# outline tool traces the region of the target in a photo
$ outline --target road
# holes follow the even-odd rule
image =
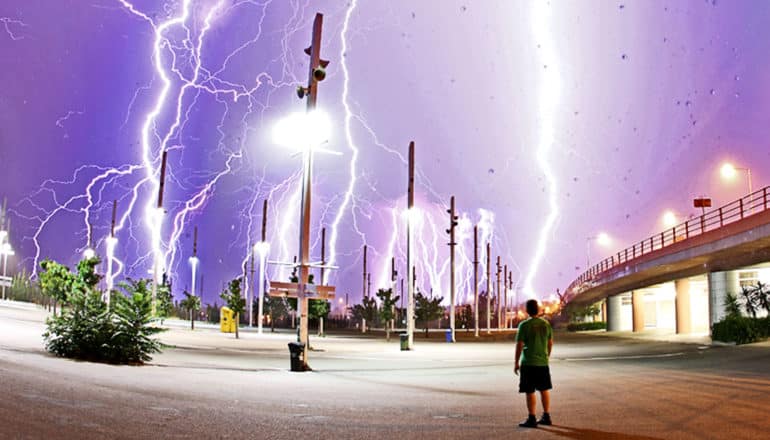
[[[25,439],[50,438],[104,439],[182,438],[273,439],[511,439],[679,439],[764,438],[770,427],[766,411],[770,403],[770,344],[737,347],[688,344],[558,333],[552,358],[554,426],[527,430],[516,426],[527,412],[512,372],[513,342],[505,341],[446,343],[417,340],[415,352],[399,352],[397,337],[391,341],[347,336],[313,338],[310,362],[314,372],[290,373],[287,344],[293,337],[290,333],[264,334],[243,332],[240,339],[208,329],[172,328],[161,337],[170,347],[146,366],[114,366],[59,359],[46,354],[43,348],[44,312],[0,301],[0,438]]]

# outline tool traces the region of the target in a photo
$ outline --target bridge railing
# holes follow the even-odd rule
[[[601,274],[618,266],[645,255],[682,241],[722,227],[728,224],[767,210],[770,205],[770,185],[720,207],[709,211],[700,216],[691,218],[684,222],[645,239],[603,260],[591,267],[570,284],[566,291],[567,294],[575,294],[584,289],[591,286],[593,281]]]

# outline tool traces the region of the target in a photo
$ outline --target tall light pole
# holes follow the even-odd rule
[[[502,329],[502,321],[501,317],[502,307],[501,283],[500,277],[502,268],[501,267],[501,259],[499,255],[497,256],[496,275],[496,286],[497,298],[498,320],[498,330]]]
[[[514,316],[516,316],[515,313],[517,305],[516,302],[517,297],[517,293],[515,292],[512,280],[512,272],[511,270],[508,274],[508,279],[509,289],[512,293],[514,295],[513,304]],[[509,321],[509,327],[511,327],[512,322]]]
[[[507,278],[508,272],[508,268],[507,264],[504,264],[503,279],[503,302],[502,300],[503,307],[503,311],[502,315],[503,319],[503,328],[507,328],[508,324],[507,320],[508,298],[508,282]]]
[[[478,297],[478,267],[479,263],[478,258],[478,226],[474,225],[474,237],[473,272],[474,307],[474,337],[479,337],[479,313],[478,308],[479,304]]]
[[[261,232],[261,241],[256,245],[257,249],[256,250],[260,257],[259,274],[259,292],[258,315],[258,333],[262,335],[263,329],[263,314],[264,306],[265,284],[265,266],[266,258],[269,247],[266,237],[268,201],[266,198],[263,203],[262,223]]]
[[[115,234],[116,218],[117,200],[113,200],[110,236],[106,239],[107,254],[107,265],[106,282],[107,290],[105,293],[105,300],[108,306],[110,305],[111,295],[114,285],[114,276],[113,272],[114,254],[117,241]]]
[[[3,262],[3,279],[7,277],[7,260],[9,256],[13,256],[15,253],[10,243],[10,218],[4,218],[5,225],[0,224],[0,248],[0,256],[2,256]],[[2,299],[6,300],[6,280],[4,279],[2,286]],[[2,210],[5,212],[5,202]]]
[[[407,350],[412,350],[414,341],[414,330],[415,326],[414,317],[414,283],[413,278],[409,276],[409,269],[412,268],[411,258],[412,246],[411,228],[414,214],[414,173],[415,149],[414,140],[409,143],[408,162],[408,200],[406,237],[407,241],[406,248],[407,286],[408,297],[407,302]]]
[[[450,240],[448,244],[450,248],[450,320],[451,342],[455,342],[455,259],[455,247],[457,243],[455,241],[455,229],[458,217],[455,213],[455,197],[451,195],[450,202],[450,208],[446,211],[449,215],[449,229],[445,230],[449,234]]]
[[[491,268],[491,243],[487,241],[486,250],[486,293],[487,299],[486,310],[486,322],[487,334],[491,334]]]
[[[398,273],[395,267],[395,257],[391,257],[391,296],[396,295],[396,285]],[[395,331],[395,314],[393,310],[391,311],[393,317],[391,320],[391,331]],[[395,304],[393,304],[392,308],[395,308]]]
[[[590,266],[590,251],[592,242],[595,241],[601,246],[605,247],[610,245],[611,241],[612,241],[608,234],[602,232],[594,236],[586,237],[586,270],[588,270]]]
[[[155,227],[159,230],[162,219],[163,211],[163,196],[164,190],[168,150],[163,150],[159,181],[157,205],[153,220],[155,223]],[[160,269],[159,255],[154,253],[153,258],[153,280],[151,293],[152,297],[152,314],[156,315],[156,300]],[[160,240],[159,236],[155,239]]]
[[[746,172],[747,176],[747,181],[749,194],[752,194],[753,192],[752,178],[751,169],[747,167],[735,167],[731,162],[726,162],[721,166],[720,171],[721,174],[724,179],[730,180],[734,179],[738,171]],[[750,202],[750,211],[753,212],[753,195]]]
[[[362,301],[367,298],[367,246],[365,243],[363,246],[363,259],[362,280]],[[362,326],[361,328],[363,334],[366,330],[366,319],[362,317]]]

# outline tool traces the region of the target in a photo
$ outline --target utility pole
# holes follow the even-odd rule
[[[501,267],[500,256],[498,255],[497,259],[496,282],[497,301],[498,317],[498,330],[502,329],[502,321],[501,317],[502,305],[501,285],[500,283]]]
[[[323,226],[321,233],[321,261],[320,276],[319,285],[324,285],[325,275],[325,269],[326,261],[325,256],[326,234],[326,230]]]
[[[455,343],[455,277],[455,247],[457,243],[455,241],[455,228],[458,223],[458,217],[455,213],[455,196],[450,196],[450,208],[446,211],[449,214],[450,226],[446,231],[450,236],[450,240],[448,244],[450,248],[450,317],[449,321],[451,334],[451,341]]]
[[[507,264],[505,264],[503,274],[503,302],[502,300],[503,308],[503,328],[507,328],[508,326],[507,318],[508,300],[508,268]]]
[[[513,305],[514,319],[518,316],[517,311],[517,294],[514,288],[512,280],[512,272],[514,271],[510,271],[508,275],[509,288],[511,291],[513,295]],[[512,329],[513,325],[513,321],[510,322],[510,326]]]
[[[367,245],[363,245],[363,259],[362,280],[362,298],[367,298]],[[366,322],[365,318],[362,318],[362,333],[365,333],[366,329]],[[362,306],[364,301],[362,300]]]
[[[407,226],[406,234],[407,238],[406,253],[407,279],[409,277],[408,273],[411,266],[411,254],[412,250],[411,241],[411,225],[414,212],[413,208],[414,204],[414,173],[415,149],[414,140],[409,143],[408,160],[408,195]],[[407,350],[412,350],[414,341],[414,281],[410,278],[407,287],[408,292],[407,307]]]
[[[478,258],[478,227],[474,225],[474,253],[473,264],[474,268],[473,277],[474,283],[473,287],[474,293],[474,336],[479,338],[479,313],[478,308],[479,304],[478,297],[478,267],[479,263]]]
[[[263,323],[264,317],[263,312],[264,306],[265,284],[265,267],[267,252],[266,230],[267,226],[268,199],[263,200],[263,206],[261,230],[260,264],[259,271],[259,290],[258,317],[258,333],[262,335],[263,329]]]
[[[157,236],[153,238],[159,242],[160,240],[160,231],[163,212],[163,199],[167,162],[167,157],[168,151],[164,149],[162,156],[158,190],[157,209],[155,221],[156,223],[156,232]],[[153,255],[153,269],[152,298],[152,314],[156,315],[156,302],[160,268],[159,267],[160,262],[158,255]]]
[[[250,328],[253,327],[253,305],[255,297],[255,251],[256,245],[252,247],[250,243],[248,249],[250,256],[250,289],[251,297],[248,303],[248,309],[249,319],[248,324]]]
[[[486,322],[487,334],[491,334],[491,271],[491,243],[488,242],[486,246],[486,297],[487,302],[486,313],[487,311]]]
[[[117,200],[113,201],[111,224],[110,235],[106,241],[107,251],[107,271],[106,280],[107,292],[105,292],[105,298],[108,308],[110,304],[111,292],[114,286],[113,267],[114,257],[114,253],[116,242],[115,234],[116,216],[116,208]]]
[[[303,179],[301,214],[300,247],[299,251],[300,263],[299,280],[297,292],[298,309],[300,316],[300,324],[299,341],[303,346],[304,370],[310,370],[307,361],[307,353],[309,345],[308,332],[308,301],[306,295],[306,290],[309,283],[310,255],[310,240],[311,194],[313,159],[313,148],[307,148],[304,154]],[[325,78],[325,68],[329,61],[322,60],[320,56],[323,16],[317,12],[313,24],[311,46],[304,51],[310,56],[309,69],[309,76],[307,90],[303,89],[302,97],[307,93],[307,113],[312,112],[316,107],[318,88],[318,82]]]
[[[198,262],[197,253],[197,247],[198,231],[197,226],[194,227],[193,242],[193,252],[191,260],[192,268],[192,277],[191,288],[192,286],[191,292],[193,296],[195,296],[196,280],[196,271]]]
[[[391,257],[391,297],[397,294],[396,289],[396,283],[398,274],[395,268],[395,257]],[[393,316],[390,323],[391,327],[391,331],[395,331],[395,315],[394,310],[391,310],[391,316]],[[395,301],[392,307],[395,308]]]

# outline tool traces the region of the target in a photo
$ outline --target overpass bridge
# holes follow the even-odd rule
[[[765,187],[746,196],[647,238],[597,263],[571,283],[565,291],[566,301],[585,305],[604,300],[602,310],[610,331],[625,330],[642,331],[646,328],[672,328],[678,333],[708,332],[711,324],[724,316],[723,302],[727,293],[739,293],[742,286],[770,280],[770,187]]]

